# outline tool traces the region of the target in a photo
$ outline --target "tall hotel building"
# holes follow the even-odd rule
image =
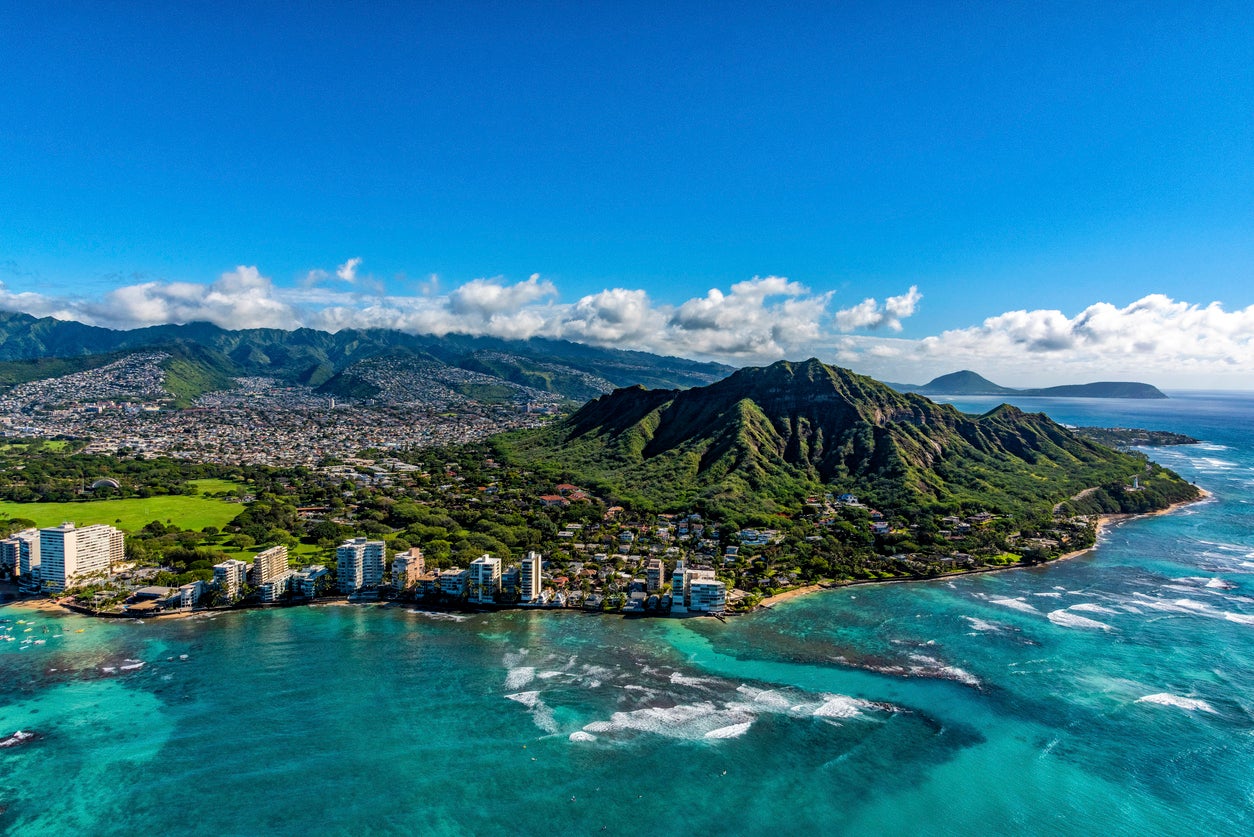
[[[480,603],[494,602],[501,589],[502,568],[500,559],[485,554],[472,562],[469,567],[468,580],[470,592],[470,601]]]
[[[362,536],[345,542],[337,548],[337,563],[338,585],[341,593],[352,594],[364,589],[378,588],[383,580],[385,565],[385,545],[383,541],[370,541]]]
[[[542,559],[539,553],[530,550],[521,563],[520,572],[520,601],[524,603],[539,602],[541,598],[542,584]]]
[[[124,558],[124,532],[111,526],[99,524],[78,528],[68,521],[60,526],[41,529],[39,535],[39,560],[44,589],[54,592],[61,592],[92,575],[105,576]]]
[[[257,587],[277,580],[284,576],[288,573],[288,550],[286,545],[281,544],[265,550],[255,555],[252,569],[253,585]]]
[[[247,581],[248,563],[238,559],[229,559],[213,566],[213,583],[222,593],[228,602],[233,603],[238,600]]]

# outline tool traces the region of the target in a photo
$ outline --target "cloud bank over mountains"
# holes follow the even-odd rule
[[[411,295],[385,294],[381,283],[359,271],[363,259],[354,256],[332,271],[312,270],[297,287],[280,287],[253,266],[240,266],[209,283],[147,281],[116,288],[100,298],[64,298],[0,288],[0,308],[115,328],[206,321],[231,329],[308,327],[336,331],[346,328],[384,328],[440,335],[454,333],[515,339],[546,337],[745,365],[814,355],[884,379],[915,383],[960,368],[973,368],[996,380],[1025,385],[1133,378],[1172,387],[1251,387],[1254,364],[1254,306],[1228,312],[1219,301],[1202,305],[1151,294],[1122,307],[1101,301],[1071,316],[1059,310],[1016,310],[990,317],[981,323],[920,338],[896,337],[924,299],[916,285],[886,299],[866,298],[842,308],[833,291],[815,292],[799,282],[776,276],[755,277],[672,306],[652,299],[644,289],[611,288],[565,303],[554,283],[537,275],[512,283],[499,278],[479,278],[440,293],[435,277]]]

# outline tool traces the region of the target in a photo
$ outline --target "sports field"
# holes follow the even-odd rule
[[[0,517],[31,519],[40,527],[54,526],[67,521],[80,525],[107,523],[129,532],[136,531],[154,520],[177,525],[182,529],[199,530],[209,525],[221,528],[243,510],[243,505],[204,495],[238,489],[240,484],[224,480],[207,479],[192,481],[200,493],[196,495],[181,495],[65,503],[24,503],[0,502]]]

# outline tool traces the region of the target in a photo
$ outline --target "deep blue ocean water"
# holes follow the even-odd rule
[[[934,582],[854,587],[813,594],[737,620],[638,620],[546,613],[449,616],[370,607],[321,606],[132,625],[0,608],[0,621],[20,641],[0,643],[0,737],[22,728],[42,733],[41,740],[0,752],[0,834],[30,835],[163,833],[337,835],[544,833],[742,834],[1249,834],[1254,826],[1254,396],[1175,392],[1169,401],[1018,400],[1065,423],[1158,428],[1190,433],[1206,443],[1147,452],[1212,492],[1213,498],[1166,515],[1110,526],[1093,552],[1052,566]],[[965,399],[957,406],[976,413],[996,405],[994,399]]]

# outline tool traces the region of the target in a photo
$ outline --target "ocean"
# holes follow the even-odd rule
[[[1148,450],[1147,454],[1210,491],[1212,498],[1170,513],[1105,528],[1095,551],[1051,566],[931,582],[851,587],[804,596],[725,624],[709,619],[623,619],[568,613],[432,614],[398,608],[318,606],[135,624],[0,608],[0,622],[18,641],[0,643],[0,738],[22,728],[42,737],[0,752],[0,833],[32,837],[71,834],[331,835],[608,833],[612,834],[1091,835],[1254,833],[1254,405],[1254,395],[1174,392],[1168,401],[1015,400],[1065,423],[1169,429],[1203,438],[1202,445]],[[979,413],[1002,399],[962,399],[956,406]]]

